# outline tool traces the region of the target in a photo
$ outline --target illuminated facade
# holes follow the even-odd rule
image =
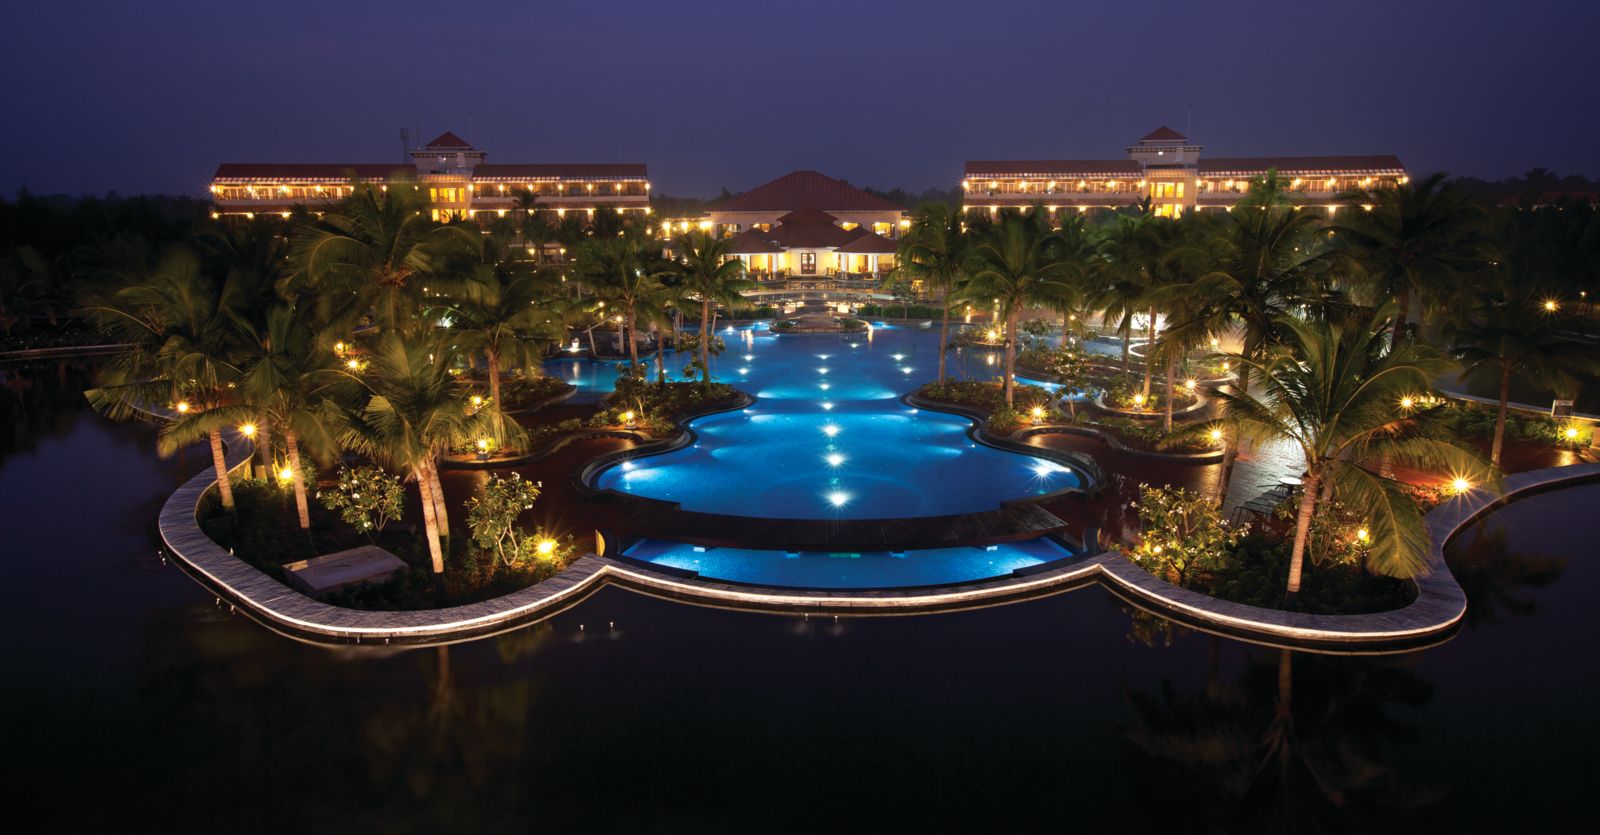
[[[858,223],[842,221],[833,214],[805,206],[746,230],[733,237],[730,254],[744,261],[751,273],[759,277],[805,276],[827,276],[843,278],[881,278],[892,269],[897,242]]]
[[[410,163],[317,164],[313,163],[225,163],[218,166],[210,187],[215,216],[288,215],[297,205],[317,214],[350,194],[354,178],[386,188],[396,183],[413,184],[425,192],[434,219],[487,219],[521,213],[539,213],[562,219],[575,211],[591,218],[596,211],[648,214],[650,185],[645,164],[624,163],[580,164],[494,164],[486,162],[487,154],[448,131],[426,145],[409,151]]]
[[[1127,148],[1128,159],[1098,160],[968,161],[963,181],[964,208],[968,213],[997,212],[1000,208],[1042,205],[1053,213],[1116,209],[1150,200],[1154,214],[1173,217],[1192,210],[1229,210],[1245,196],[1251,181],[1273,170],[1286,182],[1291,202],[1336,213],[1339,195],[1352,190],[1403,184],[1409,178],[1399,159],[1394,155],[1281,157],[1204,158],[1203,147],[1164,126]]]

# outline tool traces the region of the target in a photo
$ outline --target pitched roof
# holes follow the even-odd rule
[[[782,251],[783,247],[769,239],[768,234],[758,229],[750,229],[732,238],[728,251],[732,254],[757,254],[774,253]]]
[[[558,178],[591,179],[644,179],[647,175],[647,165],[640,163],[575,163],[571,164],[480,164],[473,169],[473,179],[543,179]]]
[[[1186,137],[1166,126],[1162,126],[1141,138],[1139,142],[1164,141],[1185,141]]]
[[[428,148],[460,148],[464,149],[473,147],[469,143],[452,132],[446,131],[423,147]]]
[[[348,180],[353,176],[366,180],[387,180],[397,171],[410,175],[415,175],[415,169],[409,164],[399,163],[224,163],[219,165],[213,176],[214,180],[237,179],[299,179]]]
[[[765,184],[711,205],[711,210],[718,212],[771,211],[790,211],[804,207],[815,207],[823,211],[901,211],[904,207],[816,171],[800,170],[792,172]]]
[[[785,249],[806,248],[836,248],[854,239],[860,232],[845,229],[830,223],[803,222],[779,224],[765,235],[768,239]]]
[[[807,206],[795,210],[781,216],[776,220],[780,224],[809,223],[820,223],[833,224],[838,220],[835,216],[811,207]]]
[[[1230,174],[1256,174],[1275,168],[1280,174],[1392,173],[1404,174],[1405,169],[1396,155],[1350,155],[1345,156],[1261,157],[1199,159],[1198,172],[1203,175]]]
[[[966,162],[966,176],[970,178],[1013,176],[1044,177],[1116,176],[1139,175],[1142,169],[1138,163],[1130,159],[1114,160],[979,160]]]
[[[875,233],[867,232],[839,247],[837,251],[842,253],[861,254],[891,254],[897,251],[896,242]]]

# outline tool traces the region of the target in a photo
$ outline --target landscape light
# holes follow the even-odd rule
[[[1402,410],[1411,410],[1415,405],[1415,399],[1410,396],[1403,396],[1400,401],[1400,406]]]
[[[1463,477],[1456,477],[1452,483],[1452,488],[1456,494],[1462,494],[1472,489],[1473,484]]]
[[[186,414],[191,410],[191,405],[186,401],[179,401],[174,408],[181,414]]]
[[[474,407],[478,407],[482,405],[484,401],[482,397],[478,395],[471,395],[471,402]]]
[[[1559,309],[1559,303],[1553,299],[1548,299],[1543,302],[1543,309],[1547,312],[1557,312]]]
[[[251,438],[255,437],[256,431],[256,425],[247,423],[241,426],[238,430],[247,438]]]
[[[554,539],[548,538],[543,538],[538,541],[536,545],[536,550],[539,555],[544,556],[548,556],[552,554],[556,547],[557,543]]]
[[[347,368],[352,371],[359,370],[360,366],[360,362],[356,359],[352,358],[346,361]]]
[[[280,481],[287,482],[293,479],[294,475],[293,468],[285,467],[278,472],[277,475]]]
[[[1356,536],[1357,539],[1362,542],[1367,542],[1370,537],[1369,531],[1366,527],[1362,527],[1357,531]]]
[[[1570,441],[1574,441],[1578,439],[1579,435],[1579,429],[1575,426],[1569,426],[1565,428],[1563,433],[1566,439]]]
[[[1209,433],[1210,438],[1213,443],[1220,443],[1223,439],[1224,433],[1222,429],[1218,428],[1212,428]]]
[[[1041,406],[1034,406],[1030,411],[1032,419],[1035,424],[1039,423],[1043,418],[1045,414],[1045,409]]]

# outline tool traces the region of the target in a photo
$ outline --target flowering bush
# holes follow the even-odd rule
[[[539,496],[542,483],[524,480],[517,472],[508,476],[492,475],[486,485],[482,495],[467,499],[468,522],[474,544],[484,551],[493,551],[506,565],[518,565],[533,557],[541,542],[530,537],[516,525],[517,518],[525,511],[531,509]]]
[[[315,496],[326,509],[339,512],[342,520],[370,538],[390,520],[400,520],[403,515],[403,488],[400,478],[374,466],[362,466],[355,469],[340,467],[336,485],[331,489],[317,492]]]
[[[1131,560],[1152,573],[1180,585],[1187,585],[1199,571],[1217,568],[1225,562],[1229,552],[1249,529],[1248,525],[1233,527],[1223,518],[1216,500],[1200,493],[1172,487],[1152,487],[1140,484],[1140,499],[1131,503],[1141,522],[1140,540],[1135,548],[1123,550]]]

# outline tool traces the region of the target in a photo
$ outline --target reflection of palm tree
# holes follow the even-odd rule
[[[1398,810],[1438,802],[1441,790],[1411,783],[1385,762],[1391,742],[1407,737],[1409,730],[1385,714],[1389,702],[1417,708],[1431,697],[1430,688],[1403,667],[1363,659],[1320,656],[1296,656],[1283,649],[1273,662],[1257,657],[1236,683],[1213,683],[1200,693],[1180,693],[1167,681],[1156,694],[1128,692],[1136,714],[1127,736],[1159,778],[1144,782],[1179,794],[1179,802],[1160,805],[1181,810],[1184,830],[1292,832],[1324,830],[1369,822]],[[1295,688],[1296,662],[1302,679]]]
[[[1514,552],[1511,547],[1505,529],[1480,523],[1471,528],[1470,540],[1458,539],[1447,552],[1447,562],[1452,574],[1467,596],[1466,624],[1470,627],[1493,625],[1501,621],[1500,612],[1513,616],[1529,615],[1537,610],[1537,600],[1517,595],[1519,589],[1547,587],[1557,581],[1567,567],[1566,559],[1552,555]]]

